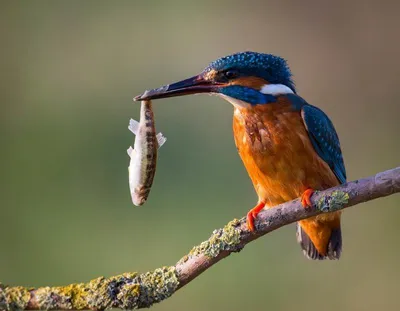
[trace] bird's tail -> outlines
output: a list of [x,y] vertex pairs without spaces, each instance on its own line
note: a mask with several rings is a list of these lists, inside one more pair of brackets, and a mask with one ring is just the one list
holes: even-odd
[[[332,228],[328,226],[310,227],[296,222],[297,228],[297,239],[302,249],[304,254],[308,259],[315,260],[319,260],[330,259],[332,260],[339,259],[341,254],[342,248],[342,240],[340,224],[336,228]],[[313,240],[309,237],[313,237]],[[310,220],[305,220],[304,222]]]

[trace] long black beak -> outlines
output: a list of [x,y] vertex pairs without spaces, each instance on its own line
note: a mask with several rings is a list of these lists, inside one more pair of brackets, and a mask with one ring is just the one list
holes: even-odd
[[155,89],[149,90],[142,94],[133,98],[134,101],[148,100],[180,96],[194,94],[215,92],[219,85],[219,84],[208,81],[203,78],[201,74],[193,77],[168,85]]

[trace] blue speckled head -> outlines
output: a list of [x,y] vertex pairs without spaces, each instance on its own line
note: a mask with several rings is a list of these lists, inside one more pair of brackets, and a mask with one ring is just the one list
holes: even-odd
[[204,70],[204,72],[217,71],[237,70],[243,75],[259,77],[262,78],[271,84],[284,84],[295,92],[295,88],[292,79],[292,75],[285,59],[271,54],[266,54],[254,52],[242,52],[220,58],[210,63]]

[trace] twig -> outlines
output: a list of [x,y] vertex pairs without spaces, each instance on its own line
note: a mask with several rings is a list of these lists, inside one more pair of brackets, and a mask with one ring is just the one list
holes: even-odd
[[108,278],[101,277],[86,283],[75,284],[59,287],[42,287],[38,288],[12,287],[5,286],[0,283],[0,310],[36,310],[40,309],[63,310],[80,310],[84,309],[101,310],[112,308],[132,309],[148,307],[167,298],[212,266],[233,252],[238,252],[248,243],[266,234],[283,226],[318,214],[340,210],[360,203],[400,192],[400,166],[368,178],[358,180],[333,188],[315,193],[312,198],[313,207],[305,210],[298,200],[291,201],[260,213],[257,218],[256,225],[256,233],[250,233],[246,227],[245,218],[231,221],[222,229],[215,230],[210,238],[193,249],[173,266],[160,268],[143,274],[129,273]]

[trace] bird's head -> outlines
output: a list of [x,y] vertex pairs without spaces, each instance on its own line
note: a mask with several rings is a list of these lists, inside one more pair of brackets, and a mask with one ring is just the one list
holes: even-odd
[[264,104],[276,101],[276,96],[291,93],[295,93],[295,89],[290,70],[286,62],[283,58],[269,54],[265,54],[253,52],[243,52],[220,58],[212,62],[199,74],[193,77],[155,89],[150,90],[141,95],[134,98],[137,101],[163,98],[194,94],[205,93],[222,96],[235,105],[251,105]]

